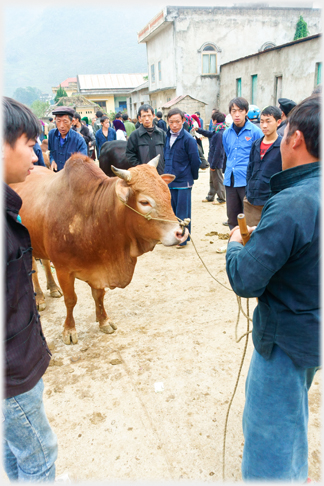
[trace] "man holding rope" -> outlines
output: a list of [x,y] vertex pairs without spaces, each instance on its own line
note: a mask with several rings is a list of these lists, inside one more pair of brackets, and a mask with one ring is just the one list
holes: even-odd
[[246,382],[246,399],[243,417],[244,448],[242,463],[242,480],[294,481],[305,482],[308,476],[308,444],[307,439],[308,417],[308,392],[315,374],[320,364],[319,345],[319,274],[320,174],[319,151],[320,123],[320,96],[313,95],[300,103],[290,113],[281,144],[282,172],[273,175],[270,181],[271,195],[263,209],[261,220],[257,227],[249,228],[251,239],[243,246],[238,226],[231,231],[226,258],[227,273],[233,290],[242,298],[258,297],[258,304],[254,312],[252,334],[254,349]]

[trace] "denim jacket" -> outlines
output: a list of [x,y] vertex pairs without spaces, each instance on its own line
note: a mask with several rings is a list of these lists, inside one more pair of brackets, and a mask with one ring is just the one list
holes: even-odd
[[320,221],[320,162],[314,162],[282,171],[272,176],[270,183],[272,194],[263,209],[261,220],[244,247],[236,242],[229,242],[226,258],[226,269],[233,290],[242,297],[258,297],[258,304],[254,312],[252,337],[255,348],[265,359],[269,359],[274,344],[278,345],[293,361],[297,366],[306,367],[320,366],[320,351],[319,334],[320,326],[319,303],[319,278],[320,266],[319,251]]
[[232,124],[223,134],[223,144],[227,158],[226,164],[226,168],[224,176],[224,186],[231,186],[231,175],[233,172],[234,178],[234,187],[242,187],[246,186],[246,174],[249,157],[252,145],[253,142],[263,136],[261,129],[249,121],[247,121],[237,136]]
[[71,128],[69,131],[64,143],[61,147],[60,140],[60,134],[58,129],[54,129],[49,132],[48,137],[48,149],[50,153],[50,162],[55,161],[57,165],[57,170],[59,171],[64,168],[65,162],[70,158],[73,153],[79,152],[87,156],[87,146],[85,141],[82,136]]

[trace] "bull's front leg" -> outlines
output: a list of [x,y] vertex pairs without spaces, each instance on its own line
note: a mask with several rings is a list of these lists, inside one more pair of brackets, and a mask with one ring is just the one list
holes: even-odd
[[43,259],[45,260],[42,260],[43,265],[46,275],[47,285],[47,289],[50,290],[50,296],[54,298],[58,298],[62,296],[63,294],[61,290],[56,283],[53,276],[51,268],[50,262],[51,261]]
[[105,289],[96,289],[91,287],[93,297],[95,302],[96,308],[96,321],[99,322],[99,330],[105,333],[109,334],[114,332],[117,328],[115,324],[111,322],[105,310],[104,305],[104,301]]
[[41,311],[45,310],[46,306],[45,297],[41,289],[38,278],[38,270],[36,261],[34,257],[32,257],[32,270],[35,272],[32,274],[32,278],[34,289],[36,296],[35,296],[37,308],[40,312]]
[[67,274],[65,270],[56,268],[57,276],[60,285],[63,292],[66,309],[67,313],[66,318],[64,325],[64,329],[62,335],[64,344],[68,345],[72,343],[72,344],[76,344],[78,341],[78,335],[75,327],[75,323],[73,315],[73,310],[77,302],[77,296],[74,289],[74,282],[75,278],[72,274]]

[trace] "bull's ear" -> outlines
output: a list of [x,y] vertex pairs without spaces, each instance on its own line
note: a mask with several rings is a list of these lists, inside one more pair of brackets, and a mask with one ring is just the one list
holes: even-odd
[[117,196],[122,202],[127,203],[128,200],[130,195],[131,190],[129,186],[124,180],[120,179],[119,178],[116,182],[115,187],[115,191]]
[[169,184],[174,181],[175,177],[175,175],[169,174],[163,174],[161,175],[162,179],[167,183],[165,184]]

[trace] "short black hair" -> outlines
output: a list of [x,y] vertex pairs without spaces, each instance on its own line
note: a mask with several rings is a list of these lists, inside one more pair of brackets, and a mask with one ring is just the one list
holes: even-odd
[[213,113],[211,117],[212,119],[213,120],[219,122],[217,123],[221,123],[225,121],[225,115],[219,111],[217,109],[217,111]]
[[101,111],[97,111],[96,113],[96,117],[99,118],[101,118],[103,116],[103,112]]
[[49,120],[50,122],[54,120],[53,119],[52,117],[49,117]]
[[127,113],[126,113],[122,115],[123,120],[125,121],[129,120],[127,119],[129,118]]
[[100,122],[102,123],[107,119],[109,119],[108,116],[104,115],[102,117],[101,115]]
[[161,111],[157,111],[156,115],[158,118],[162,118],[162,116],[163,116]]
[[263,115],[273,116],[275,120],[277,120],[281,119],[281,111],[278,107],[270,105],[263,109],[260,115],[260,116]]
[[41,132],[41,123],[28,107],[13,99],[8,97],[3,97],[2,105],[4,118],[3,119],[3,135],[5,143],[7,143],[13,148],[16,142],[21,135],[25,134],[28,140],[36,140]]
[[81,123],[81,117],[79,113],[75,111],[74,115],[73,116],[74,118],[79,120]]
[[116,113],[115,118],[116,119],[122,117],[122,111],[121,113],[120,111]]
[[144,104],[140,106],[138,112],[138,116],[141,116],[141,112],[144,111],[151,111],[154,116],[154,110],[152,106],[148,104]]
[[312,95],[317,94],[321,94],[322,92],[322,86],[320,83],[319,86],[318,84],[314,90],[313,89]]
[[321,96],[318,94],[314,94],[304,100],[293,108],[288,117],[287,126],[288,124],[287,140],[298,130],[302,132],[304,137],[305,142],[308,153],[319,159],[320,155],[320,145],[321,123]]
[[200,117],[200,112],[196,111],[195,114],[199,115],[197,116]]
[[167,115],[167,119],[169,119],[171,116],[179,114],[183,120],[184,116],[184,112],[183,112],[178,108],[174,108],[170,110]]
[[233,106],[235,104],[239,109],[244,110],[247,112],[249,111],[249,104],[247,100],[245,98],[241,97],[236,97],[231,100],[229,104],[229,113],[230,113]]

